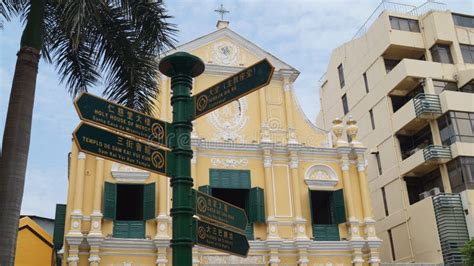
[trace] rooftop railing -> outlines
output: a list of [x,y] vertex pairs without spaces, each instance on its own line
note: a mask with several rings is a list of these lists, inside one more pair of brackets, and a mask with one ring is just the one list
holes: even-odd
[[428,0],[417,6],[391,1],[386,0],[382,0],[380,4],[376,8],[364,23],[358,30],[352,39],[360,37],[365,33],[372,24],[380,15],[384,11],[391,11],[404,14],[416,15],[419,16],[433,10],[446,10],[447,8],[445,3]]

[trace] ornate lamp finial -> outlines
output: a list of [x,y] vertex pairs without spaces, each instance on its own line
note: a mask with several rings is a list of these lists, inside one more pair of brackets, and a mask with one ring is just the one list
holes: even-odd
[[336,137],[336,147],[347,146],[349,146],[348,145],[347,141],[343,140],[342,137],[344,126],[341,119],[338,117],[337,117],[332,121],[333,125],[331,130]]
[[347,126],[346,131],[348,135],[350,138],[350,142],[352,146],[356,147],[360,147],[363,145],[356,139],[359,128],[358,130],[357,122],[352,118],[352,115],[350,115],[349,118],[346,123]]

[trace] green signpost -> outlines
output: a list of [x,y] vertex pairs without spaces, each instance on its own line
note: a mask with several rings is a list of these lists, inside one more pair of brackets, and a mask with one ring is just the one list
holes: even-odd
[[253,65],[222,81],[199,93],[193,97],[195,119],[207,113],[219,108],[233,101],[259,89],[269,84],[273,74],[274,68],[266,58]]
[[195,229],[195,243],[205,246],[209,248],[220,250],[224,252],[234,254],[234,255],[246,257],[248,253],[250,247],[247,239],[245,234],[232,231],[210,223],[203,221],[195,219],[193,225]]
[[113,130],[117,130],[160,145],[167,145],[166,140],[169,136],[170,124],[121,105],[114,103],[88,93],[83,93],[73,102],[81,119],[85,121],[109,128]]
[[[193,181],[191,174],[191,160],[193,156],[191,145],[192,120],[250,93],[269,84],[275,68],[265,59],[216,84],[191,98],[192,79],[203,73],[205,66],[201,59],[184,52],[178,52],[162,59],[159,65],[160,72],[171,78],[173,120],[171,124],[87,93],[81,94],[74,103],[81,119],[87,122],[80,124],[73,134],[80,151],[159,174],[170,176],[173,196],[171,213],[173,226],[171,243],[173,266],[192,266],[192,248],[194,243],[241,256],[247,256],[249,245],[244,232],[247,225],[247,218],[244,210],[208,195],[192,189]],[[193,219],[194,214],[207,221]],[[168,147],[163,149],[156,144]],[[88,122],[99,126],[93,126]]]
[[171,145],[172,151],[174,155],[176,163],[174,173],[170,181],[173,196],[172,207],[170,212],[172,217],[172,235],[171,244],[173,265],[178,266],[192,266],[192,252],[194,233],[192,226],[194,211],[192,207],[192,192],[193,180],[191,176],[191,160],[193,156],[193,152],[191,148],[191,141],[192,121],[193,117],[192,112],[192,100],[191,96],[192,82],[192,78],[203,73],[205,66],[201,59],[195,56],[183,52],[179,52],[171,55],[167,56],[160,61],[159,68],[162,73],[171,78],[171,88],[172,92],[171,103],[173,110],[173,118],[172,125],[175,129],[176,137]]
[[244,210],[236,206],[214,197],[210,196],[205,193],[198,191],[194,190],[195,194],[195,206],[196,210],[195,213],[200,217],[209,221],[222,224],[222,225],[235,228],[235,229],[245,231],[247,226],[247,218],[246,214]]
[[73,136],[78,146],[80,151],[121,163],[123,163],[158,174],[167,175],[167,168],[169,165],[168,159],[170,155],[168,151],[148,144],[137,141],[128,137],[122,136],[98,127],[87,124],[81,123],[78,128],[74,131]]

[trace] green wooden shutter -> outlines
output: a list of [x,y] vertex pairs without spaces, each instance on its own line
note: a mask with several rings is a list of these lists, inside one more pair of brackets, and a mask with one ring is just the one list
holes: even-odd
[[335,224],[331,225],[319,224],[313,224],[312,229],[313,227],[313,239],[316,241],[338,241],[340,240],[339,231],[338,225]]
[[246,228],[245,233],[248,241],[249,240],[254,240],[254,233],[253,224],[249,223]]
[[205,186],[200,186],[199,185],[198,190],[201,192],[205,193],[209,195],[212,195],[212,189],[210,185],[203,185]]
[[114,220],[116,217],[116,205],[117,185],[113,183],[111,183],[105,182],[104,187],[104,206],[103,211],[104,219],[109,219]]
[[53,241],[54,246],[55,250],[59,250],[62,248],[63,244],[65,225],[66,209],[67,205],[63,204],[56,204],[55,218],[54,222]]
[[145,222],[143,221],[128,221],[129,225],[129,233],[128,237],[131,238],[138,238],[142,239],[145,238]]
[[216,169],[209,169],[210,182],[210,186],[214,188],[224,188],[245,189],[250,189],[250,170],[238,170]]
[[145,222],[143,221],[114,221],[113,230],[113,234],[114,238],[134,238],[141,239],[145,238]]
[[312,192],[309,188],[308,190],[309,202],[310,211],[310,215],[312,228],[313,239],[315,240],[316,239],[316,235],[318,234],[315,229],[314,224],[313,214],[312,197]]
[[149,183],[151,184],[146,184],[144,185],[143,210],[143,219],[145,220],[154,219],[155,217],[155,203],[156,199],[155,192],[155,183]]
[[342,189],[335,191],[331,194],[330,199],[330,207],[333,214],[332,216],[334,220],[333,219],[333,224],[338,224],[346,222],[345,204],[344,201],[344,194]]
[[249,197],[249,208],[250,206],[249,215],[249,222],[251,223],[258,222],[265,223],[265,216],[264,195],[264,190],[259,187],[255,187],[250,190]]
[[312,192],[309,188],[308,190],[309,202],[310,212],[311,224],[313,224],[314,223],[313,218],[313,214],[312,199]]
[[113,234],[114,238],[128,238],[128,231],[129,233],[128,226],[128,221],[114,221],[113,226]]

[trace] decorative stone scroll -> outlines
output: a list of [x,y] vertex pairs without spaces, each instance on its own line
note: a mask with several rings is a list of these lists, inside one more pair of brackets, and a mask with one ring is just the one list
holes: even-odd
[[212,166],[218,167],[217,166],[221,167],[230,168],[237,168],[247,166],[248,162],[248,160],[247,159],[237,158],[211,158],[211,162]]
[[113,177],[118,181],[116,182],[145,182],[148,178],[150,176],[150,172],[149,172],[129,166],[121,164],[114,162],[112,165],[111,173]]
[[244,258],[231,255],[202,255],[201,265],[211,266],[224,265],[253,265],[257,266],[262,265],[266,265],[264,256],[253,256],[251,255]]
[[313,165],[306,171],[304,181],[308,186],[310,190],[317,190],[324,189],[322,190],[332,189],[336,186],[339,180],[336,174],[332,168],[328,166],[324,165]]

